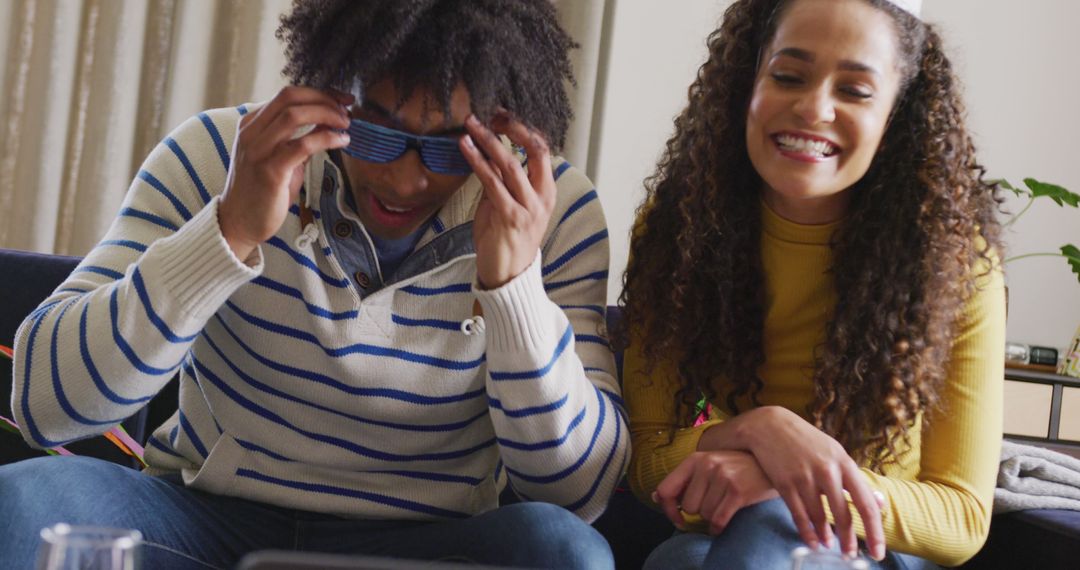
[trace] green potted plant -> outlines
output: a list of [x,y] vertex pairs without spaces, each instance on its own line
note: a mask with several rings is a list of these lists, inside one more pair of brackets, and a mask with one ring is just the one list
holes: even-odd
[[[1005,180],[997,180],[996,184],[1020,197],[1026,197],[1028,201],[1024,208],[1003,223],[1004,229],[1012,226],[1024,213],[1028,211],[1037,199],[1044,197],[1054,201],[1058,206],[1076,208],[1080,207],[1080,196],[1057,185],[1038,181],[1032,178],[1025,178],[1023,187],[1017,188]],[[1048,251],[1024,253],[1008,257],[1003,260],[1004,264],[1023,259],[1037,257],[1063,257],[1080,283],[1080,248],[1070,242],[1058,247],[1058,251]],[[1080,353],[1075,347],[1080,340],[1080,330],[1079,328],[1072,342],[1072,348],[1066,349],[1064,360],[1057,370],[1058,374],[1079,375],[1080,368],[1077,364]],[[1008,302],[1008,287],[1006,287],[1006,313]]]
[[[1007,228],[1013,225],[1024,213],[1028,211],[1037,198],[1044,197],[1048,198],[1062,207],[1080,208],[1080,196],[1058,185],[1038,181],[1032,178],[1024,178],[1024,187],[1017,188],[1004,179],[995,181],[999,186],[1013,192],[1019,197],[1028,197],[1028,202],[1022,210],[1003,223],[1003,227]],[[1025,253],[1008,257],[1003,260],[1004,264],[1027,258],[1052,256],[1065,258],[1080,284],[1080,248],[1073,244],[1068,243],[1059,247],[1058,251],[1052,251]]]

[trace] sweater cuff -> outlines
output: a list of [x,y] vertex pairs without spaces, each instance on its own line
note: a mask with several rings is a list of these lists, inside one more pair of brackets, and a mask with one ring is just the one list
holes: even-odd
[[146,273],[158,276],[157,282],[167,301],[188,316],[198,319],[206,319],[216,312],[236,289],[261,274],[263,267],[261,246],[246,260],[242,261],[236,257],[222,235],[217,215],[219,198],[215,197],[176,233],[155,243],[153,261],[157,267]]
[[670,445],[659,445],[651,451],[663,465],[669,466],[672,470],[690,455],[698,451],[698,444],[706,429],[722,422],[723,420],[709,420],[697,426],[675,430],[675,435]]
[[474,281],[472,289],[483,310],[483,315],[487,323],[487,336],[490,349],[500,352],[533,351],[540,347],[549,345],[552,333],[550,313],[553,305],[544,289],[540,266],[541,257],[538,250],[535,260],[523,272],[502,286],[491,290],[480,289],[478,282]]
[[669,443],[667,430],[643,431],[633,435],[633,455],[629,476],[631,489],[644,504],[655,507],[651,500],[651,494],[665,477],[673,471],[690,455],[696,452],[699,441],[706,429],[724,420],[711,420],[699,425],[689,428],[675,430],[674,436]]

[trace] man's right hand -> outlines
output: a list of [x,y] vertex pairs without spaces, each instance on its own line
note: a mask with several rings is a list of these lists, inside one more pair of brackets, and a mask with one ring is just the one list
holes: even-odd
[[[284,88],[265,106],[241,118],[234,145],[231,164],[218,211],[218,220],[223,236],[238,259],[246,260],[256,247],[274,235],[284,222],[291,204],[297,201],[308,159],[317,152],[348,146],[349,135],[337,132],[350,126],[347,106],[353,102],[354,96],[334,91],[326,92],[304,87],[289,86]],[[293,138],[299,127],[315,124],[315,129],[298,138]]]

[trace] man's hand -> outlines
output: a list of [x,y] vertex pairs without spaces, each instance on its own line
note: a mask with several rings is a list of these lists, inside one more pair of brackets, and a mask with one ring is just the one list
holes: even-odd
[[682,513],[699,515],[709,526],[709,534],[719,535],[726,527],[736,512],[745,507],[777,497],[777,493],[752,454],[740,451],[699,451],[690,455],[661,482],[652,497],[676,527],[683,528],[684,522]]
[[[224,238],[236,256],[243,261],[260,244],[274,235],[284,222],[291,204],[296,203],[308,159],[318,151],[348,146],[348,135],[334,131],[348,128],[349,120],[345,106],[352,102],[353,96],[337,92],[326,92],[304,87],[289,86],[284,88],[265,106],[241,118],[224,191],[219,204],[218,219]],[[306,125],[315,125],[314,129],[298,138],[294,138],[298,128]]]
[[[543,137],[506,113],[501,113],[493,120],[491,129],[484,126],[472,115],[464,122],[468,133],[461,138],[460,148],[484,187],[484,192],[476,214],[473,229],[476,252],[477,278],[481,288],[490,289],[500,287],[524,271],[536,258],[556,201],[556,186],[552,173],[549,147]],[[512,142],[524,148],[528,156],[528,174],[518,160],[502,143],[497,134],[506,135]]]

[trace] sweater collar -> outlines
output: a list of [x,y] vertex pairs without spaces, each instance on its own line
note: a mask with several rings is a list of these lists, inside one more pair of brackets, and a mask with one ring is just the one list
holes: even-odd
[[832,235],[842,225],[843,219],[824,224],[801,224],[785,219],[771,209],[765,201],[761,199],[762,227],[764,233],[778,240],[792,243],[810,245],[829,245]]

